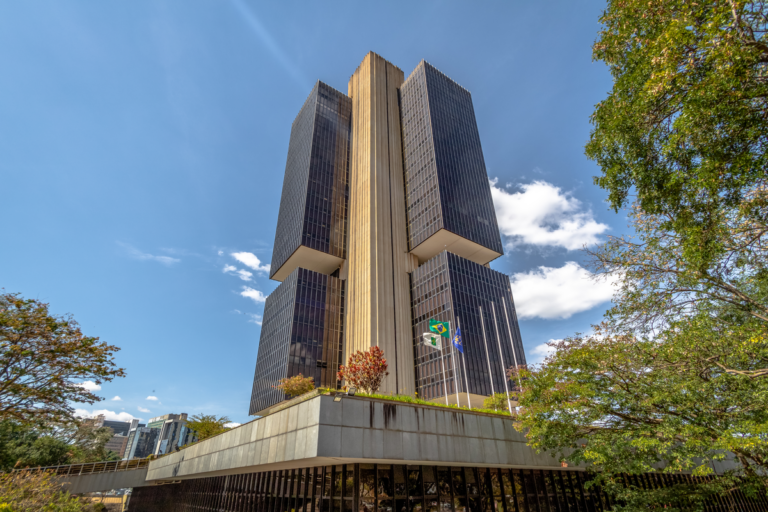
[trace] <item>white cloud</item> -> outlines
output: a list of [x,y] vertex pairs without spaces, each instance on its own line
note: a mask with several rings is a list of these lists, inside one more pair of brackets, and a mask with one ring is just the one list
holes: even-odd
[[234,428],[240,426],[241,424],[242,423],[233,422],[229,422],[231,423],[224,424],[224,427],[230,428]]
[[262,265],[258,257],[252,253],[248,252],[235,252],[230,255],[243,264],[252,269],[259,272],[269,272],[270,268],[269,264]]
[[512,193],[496,185],[498,180],[494,179],[491,183],[491,191],[500,231],[507,239],[507,245],[511,247],[526,244],[541,246],[563,247],[568,250],[580,249],[585,245],[591,245],[599,242],[599,236],[608,229],[607,225],[596,221],[591,210],[584,210],[581,202],[551,183],[541,181],[520,185],[521,191]]
[[258,303],[263,303],[266,301],[266,297],[261,291],[251,288],[247,286],[243,286],[243,291],[239,294],[242,296],[253,300]]
[[235,274],[242,280],[247,281],[251,281],[251,279],[253,275],[251,272],[241,269],[242,270],[238,270]]
[[98,384],[93,381],[88,380],[81,383],[74,384],[77,386],[81,387],[90,392],[101,390],[101,385]]
[[606,278],[593,279],[590,272],[574,262],[566,262],[563,267],[555,268],[541,266],[526,273],[515,273],[510,278],[518,316],[520,319],[537,317],[547,319],[568,318],[574,314],[588,310],[611,299],[614,292],[614,284]]
[[257,314],[249,313],[245,314],[250,318],[248,321],[256,324],[260,326],[262,325],[262,316]]
[[526,359],[528,364],[541,364],[547,356],[555,352],[555,348],[549,345],[548,343],[555,343],[563,340],[557,340],[551,339],[546,343],[538,345],[531,350],[526,353]]
[[225,264],[222,272],[239,277],[242,281],[251,281],[252,279],[253,273],[242,269],[238,269],[234,266]]
[[140,261],[156,261],[167,266],[180,262],[181,260],[174,257],[153,255],[148,253],[145,253],[128,244],[120,242],[117,242],[120,246],[124,248],[129,256]]
[[139,406],[137,408],[140,412],[145,413],[150,413],[151,411],[149,409]]
[[218,253],[219,256],[222,256],[224,254],[222,250],[219,250]]
[[118,396],[116,396],[112,398],[111,401],[122,401],[122,398]]
[[86,418],[93,418],[101,414],[104,415],[106,420],[113,421],[118,421],[129,422],[136,417],[126,412],[116,412],[105,409],[97,410],[75,409],[75,416]]
[[149,396],[145,399],[147,400],[154,401],[158,401],[159,399],[155,396]]

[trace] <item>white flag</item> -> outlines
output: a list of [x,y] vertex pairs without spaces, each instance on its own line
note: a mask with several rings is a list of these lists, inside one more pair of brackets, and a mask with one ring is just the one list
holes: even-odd
[[437,349],[442,351],[442,341],[439,334],[433,333],[424,333],[422,336],[423,340],[423,344],[431,348]]

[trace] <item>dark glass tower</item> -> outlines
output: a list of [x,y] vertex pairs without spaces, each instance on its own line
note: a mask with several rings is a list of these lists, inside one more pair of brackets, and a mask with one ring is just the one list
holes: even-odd
[[271,266],[270,278],[281,281],[299,266],[323,273],[330,273],[339,267],[346,257],[346,234],[348,199],[348,172],[351,108],[351,100],[347,96],[325,84],[318,81],[294,121],[292,127]]
[[428,63],[422,61],[400,87],[401,118],[408,226],[409,249],[422,263],[445,249],[483,265],[504,254],[497,223],[470,93]]
[[253,415],[285,399],[285,395],[274,387],[280,379],[300,374],[315,378],[315,386],[336,387],[336,380],[343,344],[344,288],[345,282],[337,278],[297,267],[269,296],[266,301],[249,414]]
[[[484,396],[491,395],[491,374],[495,393],[504,392],[505,370],[515,365],[515,355],[519,366],[526,363],[509,281],[506,275],[451,253],[444,251],[422,265],[412,273],[413,329],[415,343],[416,383],[419,396],[430,399],[444,396],[443,387],[443,367],[449,395],[456,392],[455,383],[462,393],[468,380],[470,394]],[[444,365],[440,361],[441,352],[423,346],[419,341],[422,334],[429,332],[429,319],[450,322],[452,329],[461,326],[465,361],[461,361],[457,350],[450,350],[449,340],[445,340]],[[480,307],[484,315],[481,325]],[[454,367],[458,374],[454,381]],[[512,382],[507,384],[512,390]]]

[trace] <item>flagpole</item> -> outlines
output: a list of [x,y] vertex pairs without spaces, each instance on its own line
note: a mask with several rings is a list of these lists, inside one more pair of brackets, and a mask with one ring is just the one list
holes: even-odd
[[[455,405],[460,406],[459,401],[459,396],[458,387],[456,383],[456,361],[455,361],[453,337],[455,334],[455,329],[451,335],[450,342],[450,347],[452,360],[453,372],[454,388],[456,396],[457,404]],[[459,327],[458,320],[457,322],[457,328]]]
[[443,337],[439,335],[438,335],[440,340],[441,348],[441,353],[440,357],[443,375],[444,390],[445,400],[446,405],[448,405],[448,400],[447,396],[448,394],[446,381],[445,376],[444,353],[442,346],[443,342],[442,341]]
[[[465,386],[465,392],[467,396],[467,400],[468,402],[467,407],[470,408],[471,404],[469,395],[468,376],[466,368],[465,356],[462,350],[462,363],[464,368]],[[460,319],[461,318],[457,317],[457,327],[460,327]],[[463,339],[462,341],[462,347],[463,345]]]
[[491,302],[495,331],[500,355],[500,359],[504,380],[504,384],[510,415],[512,415],[512,409],[506,375],[506,371],[504,363],[499,334],[495,312],[495,306],[493,302]]
[[483,318],[482,307],[478,305],[480,312],[480,317],[485,347],[488,365],[490,382],[491,386],[492,396],[495,395],[495,392],[493,384],[492,374],[490,362],[489,353],[487,345],[486,335],[484,327],[484,322]]
[[514,361],[515,368],[517,373],[518,382],[520,391],[522,392],[522,386],[518,368],[518,366],[514,344],[514,340],[512,336],[510,324],[507,311],[506,303],[504,297],[502,297],[506,321],[507,321],[507,326],[510,338],[510,342],[511,344]]

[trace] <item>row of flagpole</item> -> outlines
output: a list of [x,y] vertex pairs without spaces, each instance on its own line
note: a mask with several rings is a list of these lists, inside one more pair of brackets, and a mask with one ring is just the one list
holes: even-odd
[[[430,330],[438,335],[440,346],[436,346],[436,341],[431,332],[423,335],[425,344],[430,345],[434,348],[438,348],[441,352],[440,356],[443,378],[443,389],[446,405],[448,404],[448,392],[444,359],[443,339],[442,332],[448,324],[447,330],[449,335],[453,372],[454,387],[457,405],[460,405],[459,394],[459,386],[456,380],[458,374],[456,366],[456,358],[453,351],[454,347],[463,357],[464,353],[459,317],[456,317],[457,328],[455,332],[451,334],[450,322],[440,322],[430,319]],[[506,374],[506,370],[495,311],[495,304],[491,301],[491,307],[495,332],[499,351],[500,361],[504,378],[504,385],[510,414],[513,414]],[[494,395],[493,375],[490,360],[490,352],[488,347],[482,307],[478,306],[489,374],[492,395]],[[516,353],[505,300],[502,296],[503,307],[512,351],[514,366],[517,374],[519,389],[523,390],[519,375]],[[461,357],[464,369],[465,383],[465,392],[467,396],[467,407],[471,406],[465,358]],[[431,336],[431,343],[427,340]]]

